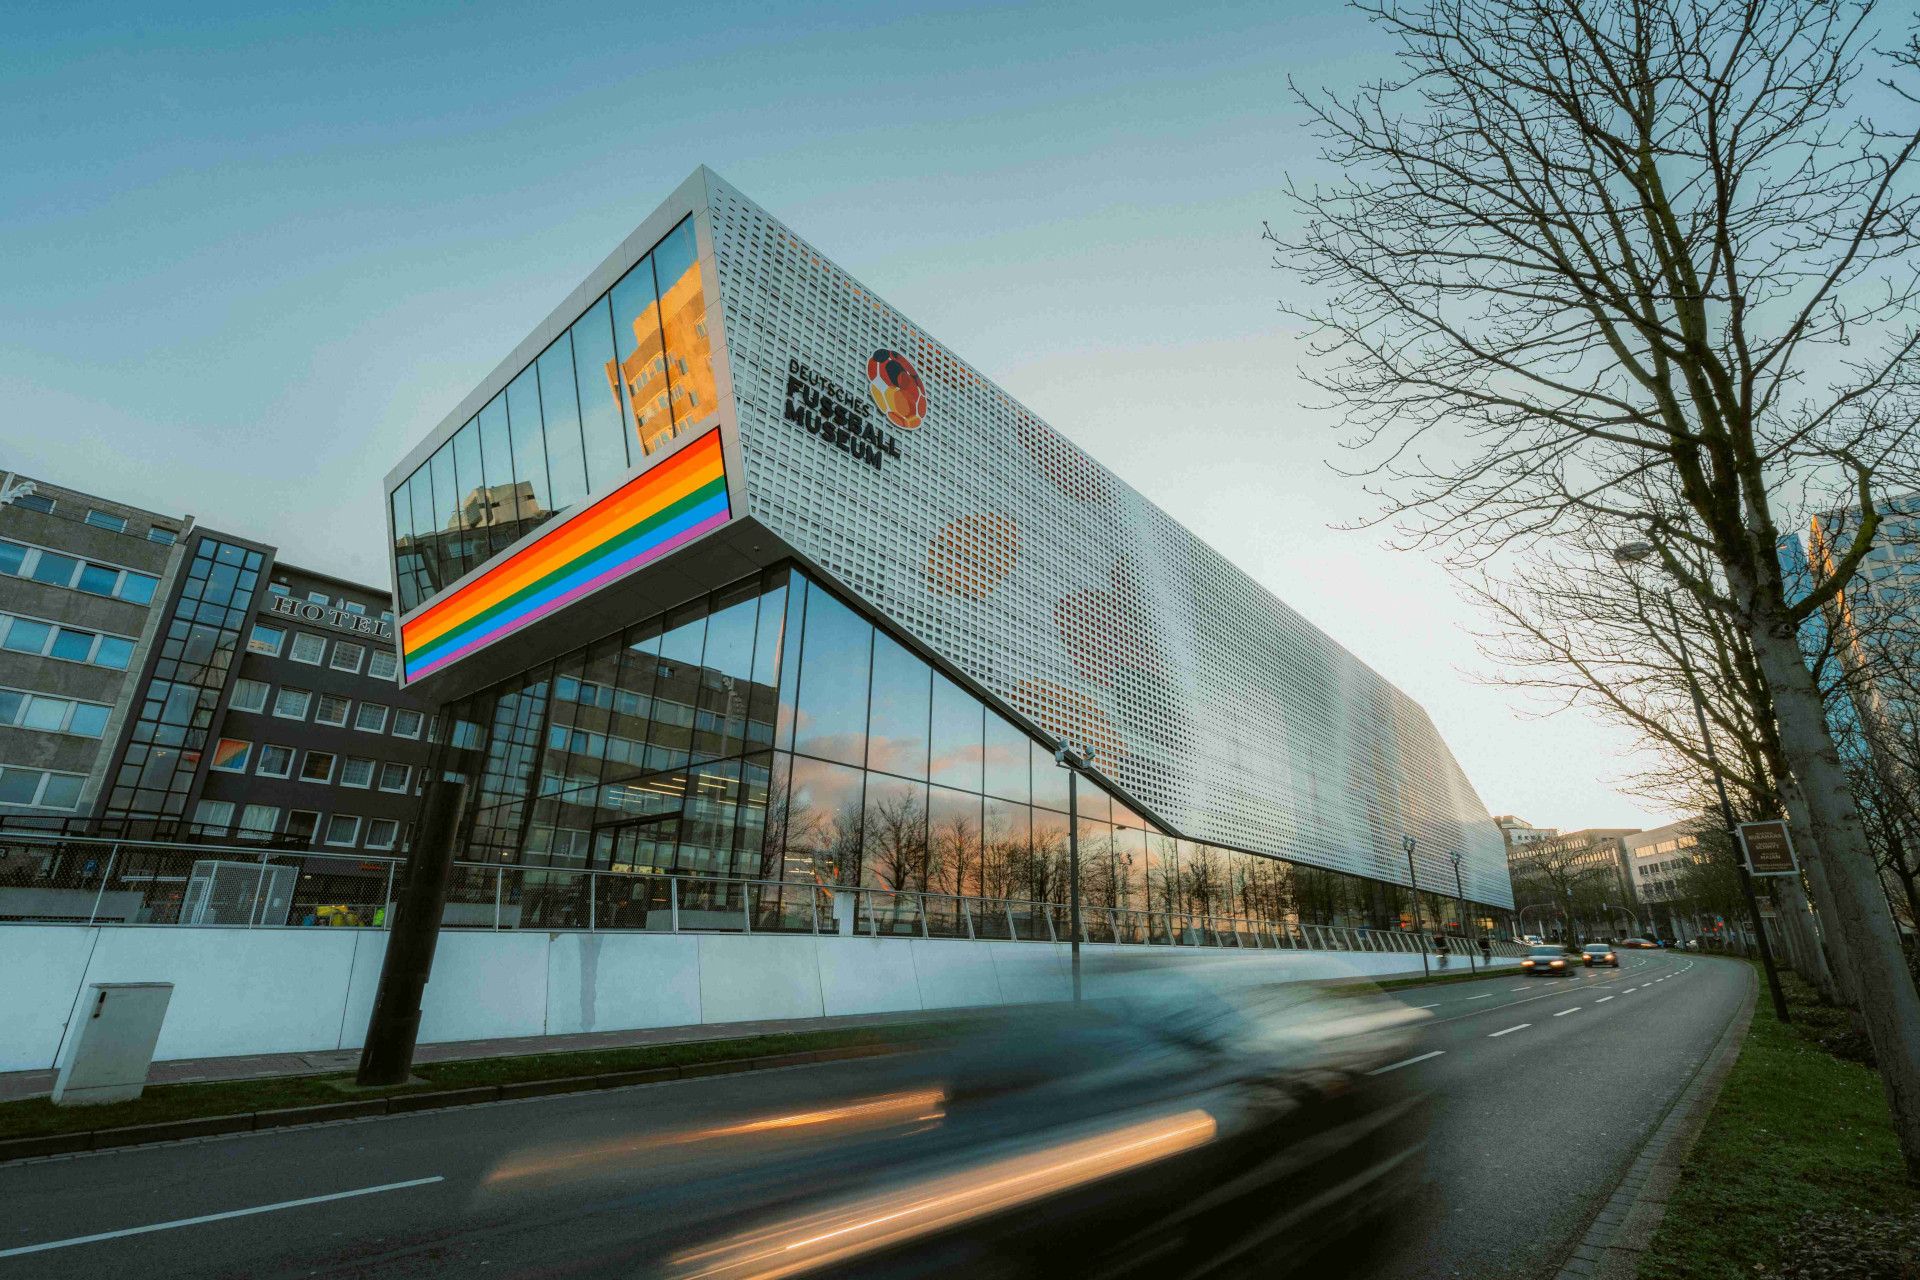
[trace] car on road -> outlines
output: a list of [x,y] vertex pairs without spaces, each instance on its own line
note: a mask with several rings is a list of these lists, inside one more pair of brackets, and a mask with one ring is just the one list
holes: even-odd
[[1614,948],[1605,943],[1592,943],[1586,945],[1582,950],[1583,967],[1610,966],[1619,969],[1619,958]]
[[1569,957],[1563,949],[1553,946],[1533,946],[1521,962],[1521,967],[1528,976],[1570,976],[1574,968],[1569,962]]
[[1522,935],[1519,941],[1524,945],[1535,947],[1544,945],[1544,939],[1541,935],[1533,934]]
[[1620,941],[1619,946],[1624,949],[1658,949],[1659,944],[1649,939],[1638,937],[1631,937]]

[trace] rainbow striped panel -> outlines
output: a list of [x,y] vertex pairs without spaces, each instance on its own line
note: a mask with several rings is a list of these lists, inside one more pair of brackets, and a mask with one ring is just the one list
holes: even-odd
[[420,679],[593,593],[728,521],[731,514],[719,431],[717,427],[466,584],[436,600],[400,627],[402,661],[407,682]]

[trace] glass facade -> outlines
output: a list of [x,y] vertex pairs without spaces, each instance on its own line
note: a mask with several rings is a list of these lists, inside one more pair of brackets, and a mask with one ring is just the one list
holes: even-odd
[[[970,694],[830,590],[793,567],[780,567],[595,641],[455,705],[440,729],[441,766],[471,784],[459,859],[529,866],[691,876],[711,895],[715,878],[848,886],[1056,904],[1067,901],[1070,782],[1045,745]],[[1171,836],[1083,777],[1077,797],[1084,905],[1089,912],[1133,912],[1138,941],[1174,941],[1144,934],[1195,916],[1236,916],[1269,923],[1412,927],[1409,895],[1394,885]],[[1459,923],[1452,896],[1421,893],[1422,922],[1430,929]]]
[[181,817],[225,686],[238,653],[253,601],[263,560],[262,553],[209,537],[200,537],[159,643],[154,668],[102,813],[108,816],[133,814]]
[[664,444],[713,413],[718,401],[694,224],[687,218],[665,237],[390,495],[397,586],[402,612],[409,612],[535,528],[604,490]]

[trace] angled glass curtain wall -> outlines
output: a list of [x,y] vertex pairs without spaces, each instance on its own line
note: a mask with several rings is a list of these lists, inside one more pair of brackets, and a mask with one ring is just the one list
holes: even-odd
[[[1051,750],[950,680],[821,584],[783,566],[595,641],[458,704],[444,720],[443,766],[472,784],[459,859],[541,867],[773,881],[1060,903],[1067,901],[1068,783]],[[1188,916],[1240,916],[1270,922],[1411,927],[1410,897],[1401,887],[1172,837],[1084,778],[1078,796],[1084,906]],[[1421,921],[1429,929],[1459,923],[1454,899],[1422,888]]]
[[717,403],[704,291],[691,218],[682,221],[390,495],[395,577],[402,611],[407,613],[538,526],[612,485],[664,444],[713,412]]

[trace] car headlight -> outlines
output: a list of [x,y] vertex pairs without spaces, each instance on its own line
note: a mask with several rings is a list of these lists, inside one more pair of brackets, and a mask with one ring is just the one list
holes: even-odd
[[1534,967],[1535,963],[1532,959],[1524,959],[1522,962],[1522,966],[1528,968]]
[[1566,963],[1562,960],[1556,959],[1550,962],[1552,967],[1562,967]]

